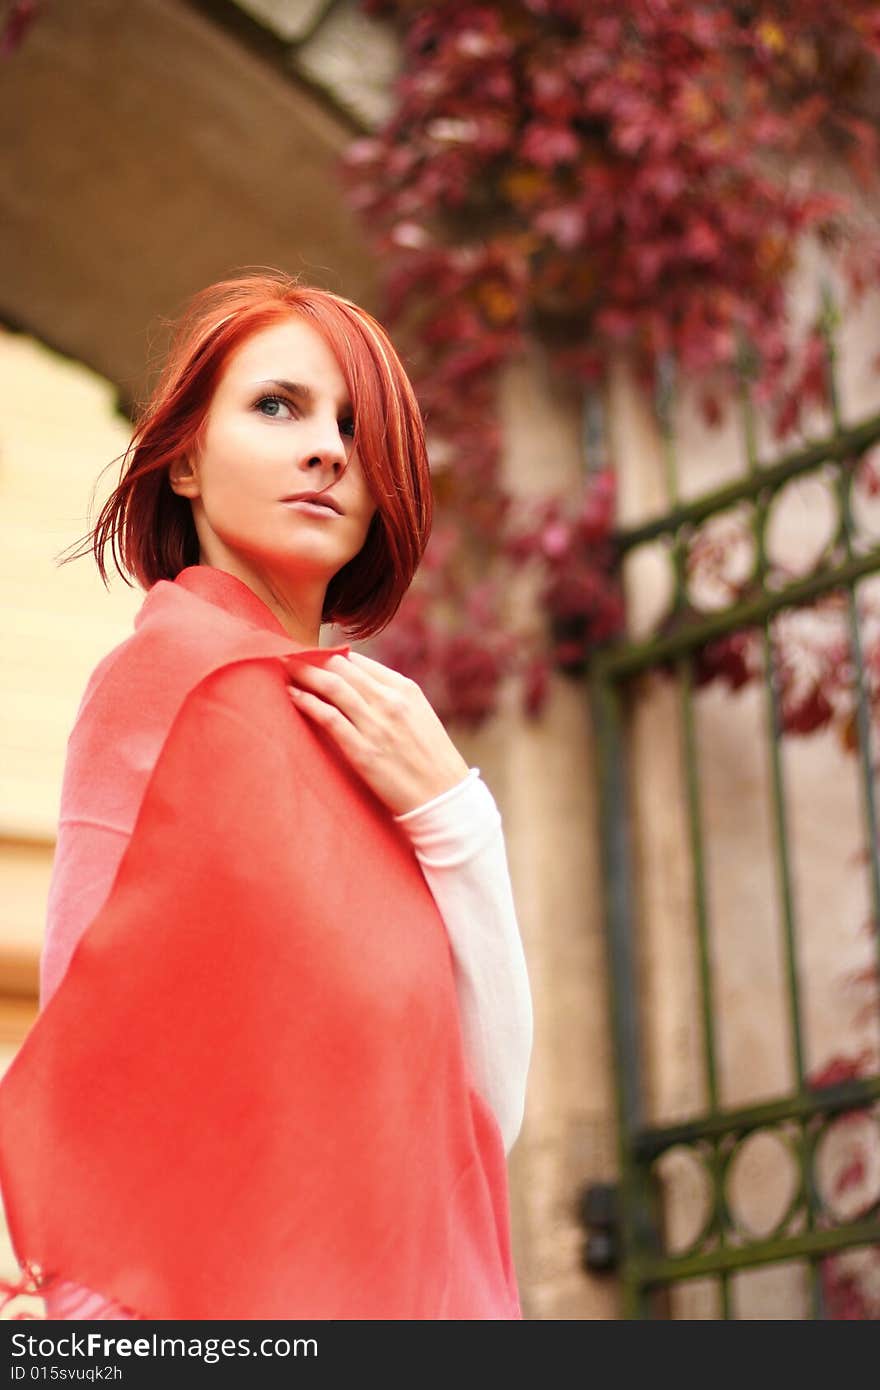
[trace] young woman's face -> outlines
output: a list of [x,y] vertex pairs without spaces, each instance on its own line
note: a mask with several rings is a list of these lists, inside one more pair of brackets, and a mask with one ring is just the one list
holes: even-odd
[[[316,330],[302,319],[293,317],[250,336],[228,360],[211,399],[201,452],[173,466],[169,477],[174,491],[191,499],[203,562],[228,569],[288,594],[301,584],[312,610],[332,577],[362,549],[376,507],[366,485],[352,438],[352,412],[345,382],[334,355]],[[338,508],[286,500],[299,493],[319,491]]]

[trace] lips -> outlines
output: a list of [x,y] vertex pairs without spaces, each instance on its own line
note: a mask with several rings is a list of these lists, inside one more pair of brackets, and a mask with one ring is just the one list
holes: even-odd
[[304,501],[311,502],[315,504],[325,506],[341,515],[343,510],[335,499],[324,493],[312,491],[289,496],[282,499],[283,502]]

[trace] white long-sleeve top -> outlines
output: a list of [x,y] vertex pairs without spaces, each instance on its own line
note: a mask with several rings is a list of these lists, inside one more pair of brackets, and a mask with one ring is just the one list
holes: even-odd
[[453,951],[456,987],[465,1051],[478,1092],[492,1108],[503,1136],[505,1153],[509,1153],[521,1129],[533,1035],[532,1004],[525,957],[517,921],[499,808],[476,766],[462,782],[422,806],[393,818],[407,830],[424,876],[443,919]]
[[[477,766],[458,784],[419,807],[394,817],[407,835],[446,928],[451,946],[464,1050],[476,1090],[492,1109],[502,1134],[505,1152],[509,1153],[521,1129],[533,1035],[532,1002],[525,958],[516,916],[500,812]],[[68,1280],[45,1299],[49,1318],[70,1320],[125,1320],[130,1316],[119,1304]],[[105,829],[107,883],[89,882],[88,911],[82,918],[82,931],[94,917],[112,884],[116,866],[128,841],[114,825]],[[62,957],[47,934],[42,960],[42,994],[44,1003],[60,982],[75,943],[66,932]],[[54,876],[53,892],[65,893],[65,862],[61,862]],[[65,861],[73,868],[76,856],[70,838],[71,825],[65,837]],[[91,856],[102,828],[92,823],[88,828]]]

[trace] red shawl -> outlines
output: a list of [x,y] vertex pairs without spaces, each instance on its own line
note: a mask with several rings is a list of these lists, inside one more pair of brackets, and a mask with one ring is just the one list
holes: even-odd
[[149,590],[129,638],[95,671],[70,739],[65,779],[95,777],[100,744],[153,751],[146,792],[108,899],[77,945],[66,973],[0,1083],[0,1180],[13,1247],[25,1274],[16,1292],[73,1280],[151,1319],[505,1319],[521,1317],[511,1256],[506,1161],[495,1117],[470,1084],[459,1026],[451,951],[442,919],[403,831],[323,731],[290,705],[285,665],[295,660],[321,664],[335,648],[299,651],[267,607],[237,577],[197,565]]

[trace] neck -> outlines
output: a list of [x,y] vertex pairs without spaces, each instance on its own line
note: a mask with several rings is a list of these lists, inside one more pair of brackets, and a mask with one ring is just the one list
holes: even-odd
[[307,580],[294,583],[289,576],[278,576],[256,568],[238,556],[225,552],[219,556],[207,555],[203,549],[200,553],[199,564],[224,570],[242,581],[264,602],[290,637],[309,649],[318,647],[320,640],[321,615],[327,585],[321,580]]

